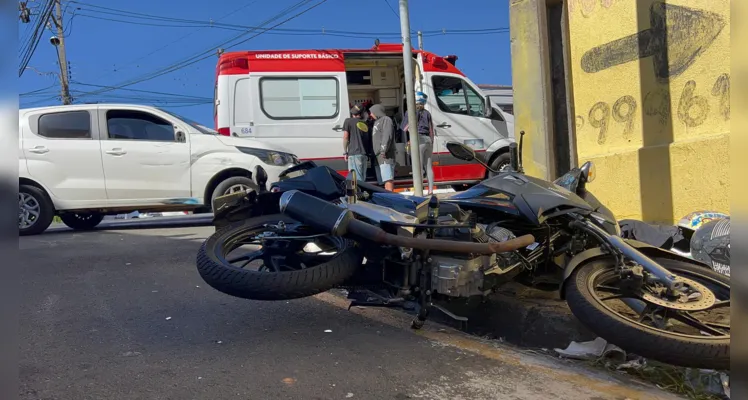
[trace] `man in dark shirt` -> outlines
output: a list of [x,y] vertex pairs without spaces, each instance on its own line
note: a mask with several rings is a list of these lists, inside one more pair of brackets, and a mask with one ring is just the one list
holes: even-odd
[[351,117],[346,119],[343,126],[344,132],[343,138],[344,158],[348,164],[348,171],[354,170],[358,179],[366,180],[366,170],[368,162],[367,151],[365,144],[368,140],[369,131],[368,124],[362,119],[360,107],[354,105],[350,111]]

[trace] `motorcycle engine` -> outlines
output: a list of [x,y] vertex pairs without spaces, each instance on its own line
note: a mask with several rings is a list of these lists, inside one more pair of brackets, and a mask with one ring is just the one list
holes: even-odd
[[[432,268],[431,290],[440,294],[455,297],[465,297],[488,294],[491,288],[484,285],[484,278],[487,273],[500,274],[512,269],[518,262],[516,255],[512,254],[472,255],[432,252],[433,270]],[[507,229],[501,227],[479,224],[474,229],[445,227],[440,229],[435,233],[436,237],[447,239],[472,241],[484,243],[505,241],[517,237]],[[439,219],[440,224],[459,224],[460,222],[448,216]]]

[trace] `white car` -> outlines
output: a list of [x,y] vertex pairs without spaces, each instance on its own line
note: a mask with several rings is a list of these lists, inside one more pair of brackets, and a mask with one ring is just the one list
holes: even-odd
[[19,111],[19,234],[24,235],[37,234],[46,230],[57,214],[67,226],[76,229],[91,229],[98,225],[106,214],[121,214],[133,211],[148,212],[193,210],[210,211],[214,197],[237,191],[265,189],[278,180],[278,175],[287,168],[298,163],[297,157],[283,149],[250,139],[220,136],[215,131],[183,117],[155,107],[125,104],[85,104],[23,109]]

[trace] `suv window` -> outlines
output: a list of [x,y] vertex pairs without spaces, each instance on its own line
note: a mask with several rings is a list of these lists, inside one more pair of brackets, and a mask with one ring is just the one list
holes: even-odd
[[91,119],[88,111],[71,111],[67,112],[60,112],[41,115],[38,120],[38,134],[43,137],[55,139],[91,139]]
[[175,141],[175,134],[174,129],[171,123],[161,118],[149,113],[139,111],[123,110],[110,110],[106,112],[108,137],[117,140],[171,141]]
[[216,135],[219,133],[214,130],[198,123],[195,121],[170,111],[160,108],[158,108],[160,111],[170,115],[179,120],[190,125],[201,133],[211,135]]
[[336,117],[339,111],[338,80],[332,77],[288,78],[271,78],[267,77],[260,80],[260,95],[261,109],[270,119],[324,119]]
[[432,81],[437,99],[437,103],[440,109],[444,112],[480,117],[484,115],[483,110],[485,104],[482,96],[466,82],[462,79],[454,77],[438,76],[433,76]]

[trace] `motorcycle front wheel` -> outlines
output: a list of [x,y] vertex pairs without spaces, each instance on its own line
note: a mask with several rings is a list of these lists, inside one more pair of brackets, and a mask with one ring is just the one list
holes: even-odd
[[622,280],[614,268],[614,260],[608,258],[593,260],[577,268],[565,284],[566,300],[573,314],[595,334],[629,352],[648,358],[677,366],[723,370],[730,370],[730,278],[701,265],[661,258],[654,260],[677,275],[690,280],[709,289],[714,296],[706,295],[693,302],[672,300],[668,301],[653,295],[652,288],[645,288],[637,295],[625,294],[617,284]]
[[216,290],[235,297],[258,300],[285,300],[311,296],[328,290],[349,279],[361,264],[363,258],[354,242],[343,238],[315,232],[287,216],[279,214],[253,218],[231,224],[211,235],[203,244],[197,253],[197,269],[203,280]]

